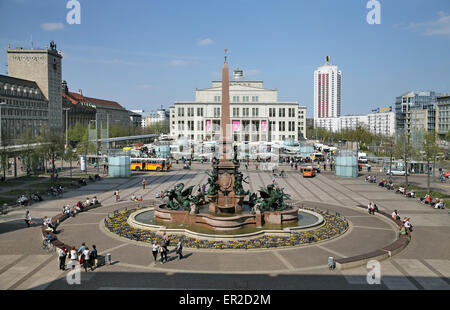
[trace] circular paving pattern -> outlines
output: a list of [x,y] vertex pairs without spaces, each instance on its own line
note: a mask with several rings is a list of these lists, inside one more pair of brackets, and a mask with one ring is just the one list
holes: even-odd
[[[249,240],[242,239],[226,240],[228,241],[218,240],[208,240],[189,237],[182,233],[174,234],[169,235],[171,245],[183,240],[183,246],[187,248],[204,249],[251,249],[293,247],[331,239],[336,237],[346,232],[348,228],[348,223],[346,219],[317,209],[308,209],[304,208],[319,214],[324,218],[324,224],[317,228],[305,231],[291,232],[289,237],[277,236],[270,236],[266,235],[261,237]],[[104,220],[105,226],[110,232],[127,239],[149,243],[160,242],[163,238],[155,232],[132,227],[128,223],[128,219],[131,214],[146,207],[138,207],[119,211]]]

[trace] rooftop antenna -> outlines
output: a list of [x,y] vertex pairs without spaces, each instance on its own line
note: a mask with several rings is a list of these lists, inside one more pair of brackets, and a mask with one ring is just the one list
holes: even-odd
[[227,63],[227,48],[224,49],[225,55],[225,63]]
[[326,56],[326,62],[328,66],[330,60],[330,56]]

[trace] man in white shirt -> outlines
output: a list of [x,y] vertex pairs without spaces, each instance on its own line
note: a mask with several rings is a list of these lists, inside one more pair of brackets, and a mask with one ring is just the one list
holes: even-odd
[[65,269],[66,253],[65,248],[60,248],[58,249],[59,265],[59,269],[64,271]]

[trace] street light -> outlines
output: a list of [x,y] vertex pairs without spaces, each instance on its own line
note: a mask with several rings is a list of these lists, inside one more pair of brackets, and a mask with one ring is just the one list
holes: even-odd
[[71,109],[69,108],[63,108],[63,111],[66,111],[66,127],[65,125],[66,129],[66,149],[68,146],[68,111]]

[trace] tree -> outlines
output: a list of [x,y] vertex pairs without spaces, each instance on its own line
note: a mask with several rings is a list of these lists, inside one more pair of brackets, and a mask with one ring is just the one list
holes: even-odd
[[408,142],[409,138],[405,133],[401,133],[396,137],[396,141],[394,151],[395,156],[399,158],[403,158],[404,162],[405,178],[405,182],[407,188],[408,186],[408,170],[409,172],[408,165],[408,161],[411,155],[411,147],[409,141]]
[[21,155],[22,166],[26,169],[27,176],[29,176],[31,172],[36,166],[37,162],[39,159],[38,152],[35,152],[35,149],[31,145],[38,142],[38,138],[34,135],[31,128],[27,128],[21,136],[17,139],[17,144],[26,146],[24,147],[26,148],[22,150]]
[[440,149],[437,144],[436,132],[432,131],[428,131],[424,134],[423,147],[423,152],[422,150],[423,157],[427,162],[427,169],[428,167],[427,176],[427,184],[428,194],[430,194],[430,162],[435,160],[440,151]]
[[78,158],[78,156],[75,149],[74,149],[72,145],[69,144],[66,149],[64,153],[63,158],[64,160],[69,161],[70,167],[70,176],[72,179],[72,160],[74,160]]
[[[55,160],[63,155],[64,151],[64,139],[62,135],[50,130],[46,130],[40,138],[42,144],[41,149],[45,159],[49,159],[51,161],[52,169],[52,173],[54,173],[56,169],[55,168]],[[53,182],[53,177],[52,180]]]

